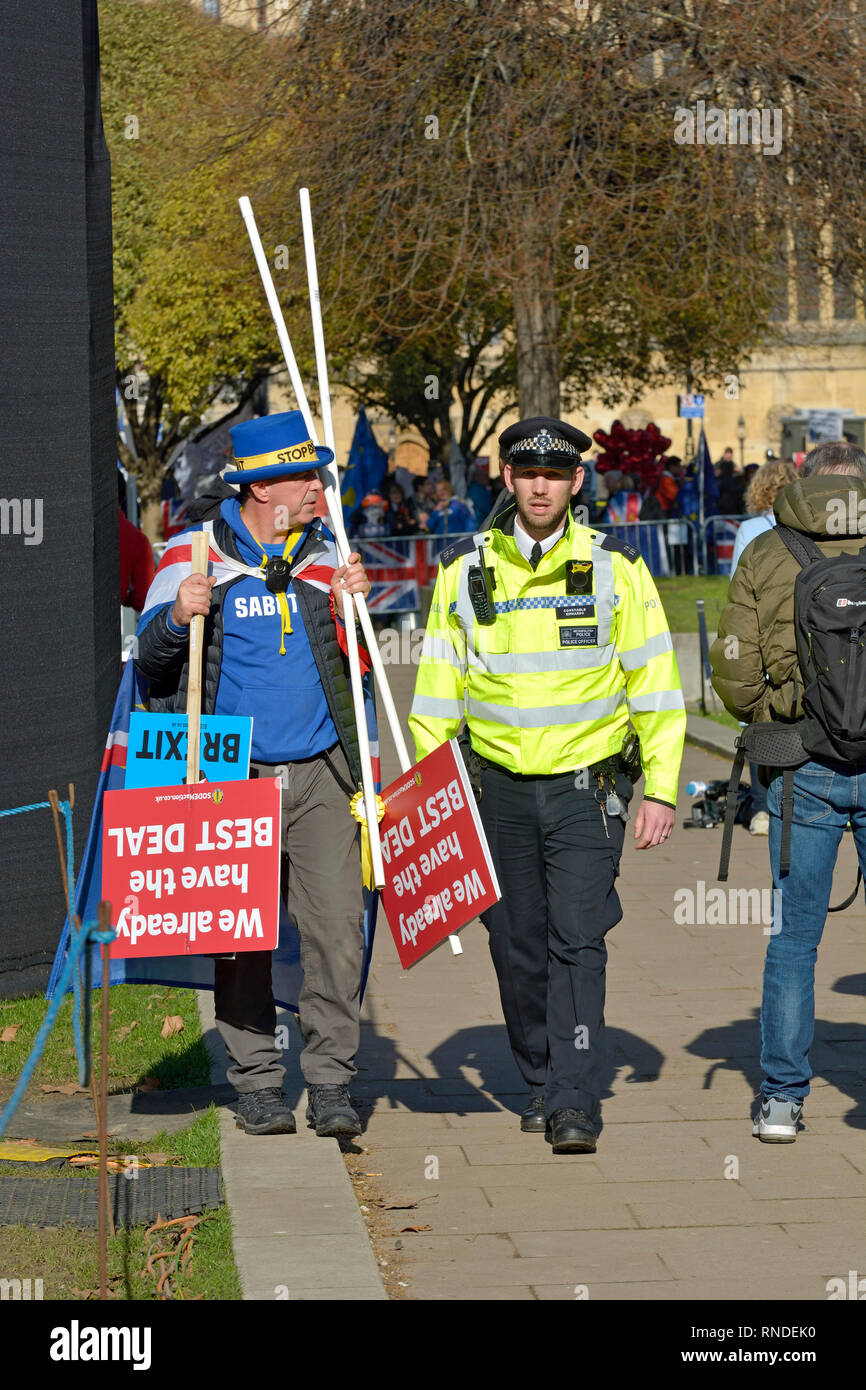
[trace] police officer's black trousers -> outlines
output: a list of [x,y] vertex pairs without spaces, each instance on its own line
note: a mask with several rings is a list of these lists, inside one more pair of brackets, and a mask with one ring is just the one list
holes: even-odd
[[[483,769],[479,808],[503,897],[481,917],[487,927],[510,1043],[520,1071],[534,1094],[544,1092],[547,1117],[560,1108],[582,1109],[594,1120],[598,1115],[604,1048],[606,932],[622,919],[622,910],[615,886],[624,837],[624,824],[620,816],[607,816],[607,835],[592,779],[573,773],[553,777],[521,778],[489,764]],[[624,802],[631,798],[632,785],[619,773],[615,788]]]

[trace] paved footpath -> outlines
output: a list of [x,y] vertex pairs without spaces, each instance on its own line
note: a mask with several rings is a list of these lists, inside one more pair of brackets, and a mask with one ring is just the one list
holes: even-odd
[[[682,830],[687,780],[728,777],[731,762],[687,745],[681,782],[679,824],[670,845],[638,854],[627,844],[619,883],[625,918],[609,935],[607,1020],[610,1060],[597,1155],[555,1157],[541,1135],[521,1135],[516,1117],[526,1097],[508,1047],[484,928],[476,921],[461,932],[464,954],[454,958],[447,944],[404,973],[381,913],[368,993],[356,1093],[369,1116],[363,1140],[384,1204],[405,1208],[386,1212],[387,1243],[408,1299],[827,1299],[827,1280],[866,1270],[866,1029],[863,1018],[863,894],[852,908],[829,919],[818,961],[813,1088],[805,1112],[806,1128],[794,1146],[764,1146],[751,1136],[747,1113],[760,1079],[757,1062],[764,923],[716,925],[673,921],[676,906],[715,888],[721,831]],[[736,829],[729,888],[768,889],[767,841]],[[856,862],[850,835],[843,842],[832,900],[841,902],[854,884]],[[407,711],[416,668],[390,667],[399,708]],[[384,781],[399,772],[387,732],[382,730]]]

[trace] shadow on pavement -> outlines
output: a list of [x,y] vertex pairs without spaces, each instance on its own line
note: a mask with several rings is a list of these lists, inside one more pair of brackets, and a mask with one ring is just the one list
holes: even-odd
[[[866,1128],[866,1025],[854,1022],[841,1022],[818,1018],[816,1022],[814,1040],[810,1053],[813,1086],[816,1080],[827,1082],[853,1101],[855,1107],[844,1116],[845,1122],[854,1128]],[[743,1075],[753,1093],[757,1093],[763,1078],[759,1062],[760,1046],[759,1011],[756,1007],[750,1018],[737,1020],[726,1025],[705,1030],[686,1049],[690,1054],[711,1061],[703,1081],[703,1091],[712,1090],[714,1078],[719,1071],[735,1071]],[[833,988],[842,993],[862,993],[866,975],[853,975],[839,980]]]
[[[390,1036],[379,1030],[376,1021],[363,1021],[358,1074],[351,1086],[362,1120],[378,1107],[402,1108],[415,1113],[444,1112],[459,1115],[504,1111],[519,1114],[526,1104],[527,1089],[512,1058],[504,1024],[486,1024],[459,1030],[428,1053],[434,1072],[427,1076]],[[619,1072],[626,1083],[647,1083],[659,1079],[665,1056],[653,1044],[622,1028],[609,1027],[606,1032],[606,1059],[602,1075],[602,1101],[610,1096]],[[290,1104],[294,1101],[287,1076],[286,1094]]]

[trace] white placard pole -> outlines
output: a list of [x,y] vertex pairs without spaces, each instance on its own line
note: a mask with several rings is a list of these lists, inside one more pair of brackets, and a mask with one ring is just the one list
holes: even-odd
[[[374,880],[377,889],[385,886],[385,877],[379,833],[374,784],[355,626],[353,596],[344,593],[343,601],[352,694],[361,758],[364,811],[368,829]],[[254,216],[249,198],[241,197],[239,202],[295,395],[311,440],[318,447],[318,441],[305,392]],[[340,533],[336,528],[331,489],[328,485],[331,470],[324,465],[320,471],[340,564],[346,564],[349,552],[348,543],[342,523],[342,513],[338,511]],[[359,595],[354,597],[360,610],[364,598]]]

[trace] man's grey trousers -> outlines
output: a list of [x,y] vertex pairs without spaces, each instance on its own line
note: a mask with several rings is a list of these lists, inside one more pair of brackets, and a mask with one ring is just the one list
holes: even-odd
[[[251,764],[251,775],[282,777],[282,848],[289,862],[287,907],[299,930],[304,981],[299,1001],[299,1022],[304,1045],[299,1064],[307,1084],[347,1084],[354,1074],[359,1037],[360,989],[363,959],[363,897],[357,825],[349,810],[350,773],[342,749],[337,745],[326,753],[285,765]],[[226,1076],[240,1094],[282,1084],[285,1071],[275,1040],[276,1012],[271,985],[271,952],[242,952],[235,959],[215,961],[215,1011],[217,1026],[233,1062]]]

